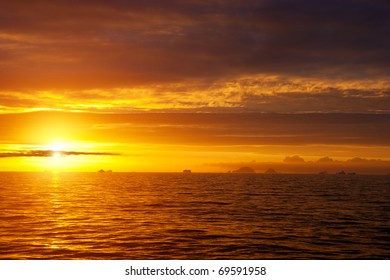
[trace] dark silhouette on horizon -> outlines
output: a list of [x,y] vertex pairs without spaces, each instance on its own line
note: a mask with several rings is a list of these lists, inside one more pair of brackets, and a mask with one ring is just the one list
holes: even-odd
[[236,170],[233,170],[232,173],[256,173],[254,169],[250,167],[242,167]]
[[268,169],[263,173],[268,174],[277,174],[277,173],[274,169],[270,168]]

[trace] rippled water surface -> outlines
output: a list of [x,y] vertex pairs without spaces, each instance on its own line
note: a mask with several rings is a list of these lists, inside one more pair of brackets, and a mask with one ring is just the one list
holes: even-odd
[[319,259],[390,259],[390,176],[285,175],[237,174],[89,173],[0,173],[0,259]]

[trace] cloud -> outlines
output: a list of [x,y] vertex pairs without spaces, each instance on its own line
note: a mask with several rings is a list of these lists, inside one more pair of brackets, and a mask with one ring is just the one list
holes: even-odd
[[305,162],[305,160],[301,157],[297,155],[293,155],[295,156],[287,156],[283,161],[284,163],[291,164],[301,164]]
[[121,155],[117,153],[97,152],[86,152],[68,151],[64,151],[42,150],[20,150],[22,151],[18,151],[2,152],[0,154],[0,158],[4,158],[33,157],[51,157],[55,155],[56,156],[89,156],[93,155],[100,156],[114,156]]
[[60,110],[69,110],[118,113],[136,111],[177,112],[273,112],[284,113],[309,113],[314,112],[325,113],[332,112],[355,113],[389,113],[390,95],[390,82],[385,80],[371,81],[336,81],[307,78],[290,78],[281,76],[261,75],[255,75],[232,80],[221,80],[211,84],[202,82],[170,83],[151,86],[125,88],[74,90],[0,91],[0,111],[6,112],[35,110],[45,108]]
[[47,109],[113,113],[154,111],[161,112],[224,112],[321,113],[335,112],[354,113],[389,113],[390,95],[389,73],[390,43],[388,37],[390,32],[389,5],[383,0],[328,0],[317,3],[309,0],[281,1],[261,0],[194,1],[190,0],[164,2],[153,0],[141,1],[52,1],[44,0],[30,1],[20,0],[3,3],[0,12],[0,113]]
[[328,157],[324,157],[317,160],[317,163],[323,164],[321,163],[326,164],[335,162],[333,159],[327,156]]
[[308,0],[286,1],[233,1],[171,1],[167,3],[155,0],[143,1],[55,1],[39,0],[35,1],[10,1],[2,4],[0,36],[0,70],[2,87],[9,89],[21,88],[36,89],[48,88],[67,89],[114,88],[198,80],[213,82],[223,79],[232,79],[245,75],[264,74],[293,75],[334,79],[384,79],[390,75],[389,63],[389,6],[385,0],[331,0],[315,2]]

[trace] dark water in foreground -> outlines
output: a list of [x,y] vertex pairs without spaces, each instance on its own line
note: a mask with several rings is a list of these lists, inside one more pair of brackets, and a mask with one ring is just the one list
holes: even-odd
[[0,259],[7,259],[319,259],[390,259],[390,176],[285,175],[229,174],[84,173],[0,173]]

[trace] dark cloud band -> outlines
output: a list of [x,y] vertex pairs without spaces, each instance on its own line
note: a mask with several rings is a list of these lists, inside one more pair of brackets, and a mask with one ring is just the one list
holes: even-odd
[[284,0],[214,1],[141,1],[85,1],[55,1],[39,0],[35,1],[10,1],[3,3],[0,12],[1,83],[3,87],[14,88],[23,85],[34,88],[51,87],[71,87],[78,88],[135,86],[133,85],[200,79],[211,81],[243,75],[266,73],[332,78],[343,78],[376,79],[390,76],[390,40],[390,6],[386,0],[330,0],[320,1],[302,0],[288,1]]
[[116,156],[121,155],[117,153],[95,152],[84,152],[68,151],[64,151],[42,150],[24,150],[22,151],[16,151],[6,152],[0,153],[0,158],[31,157],[51,157],[55,155],[56,156]]

